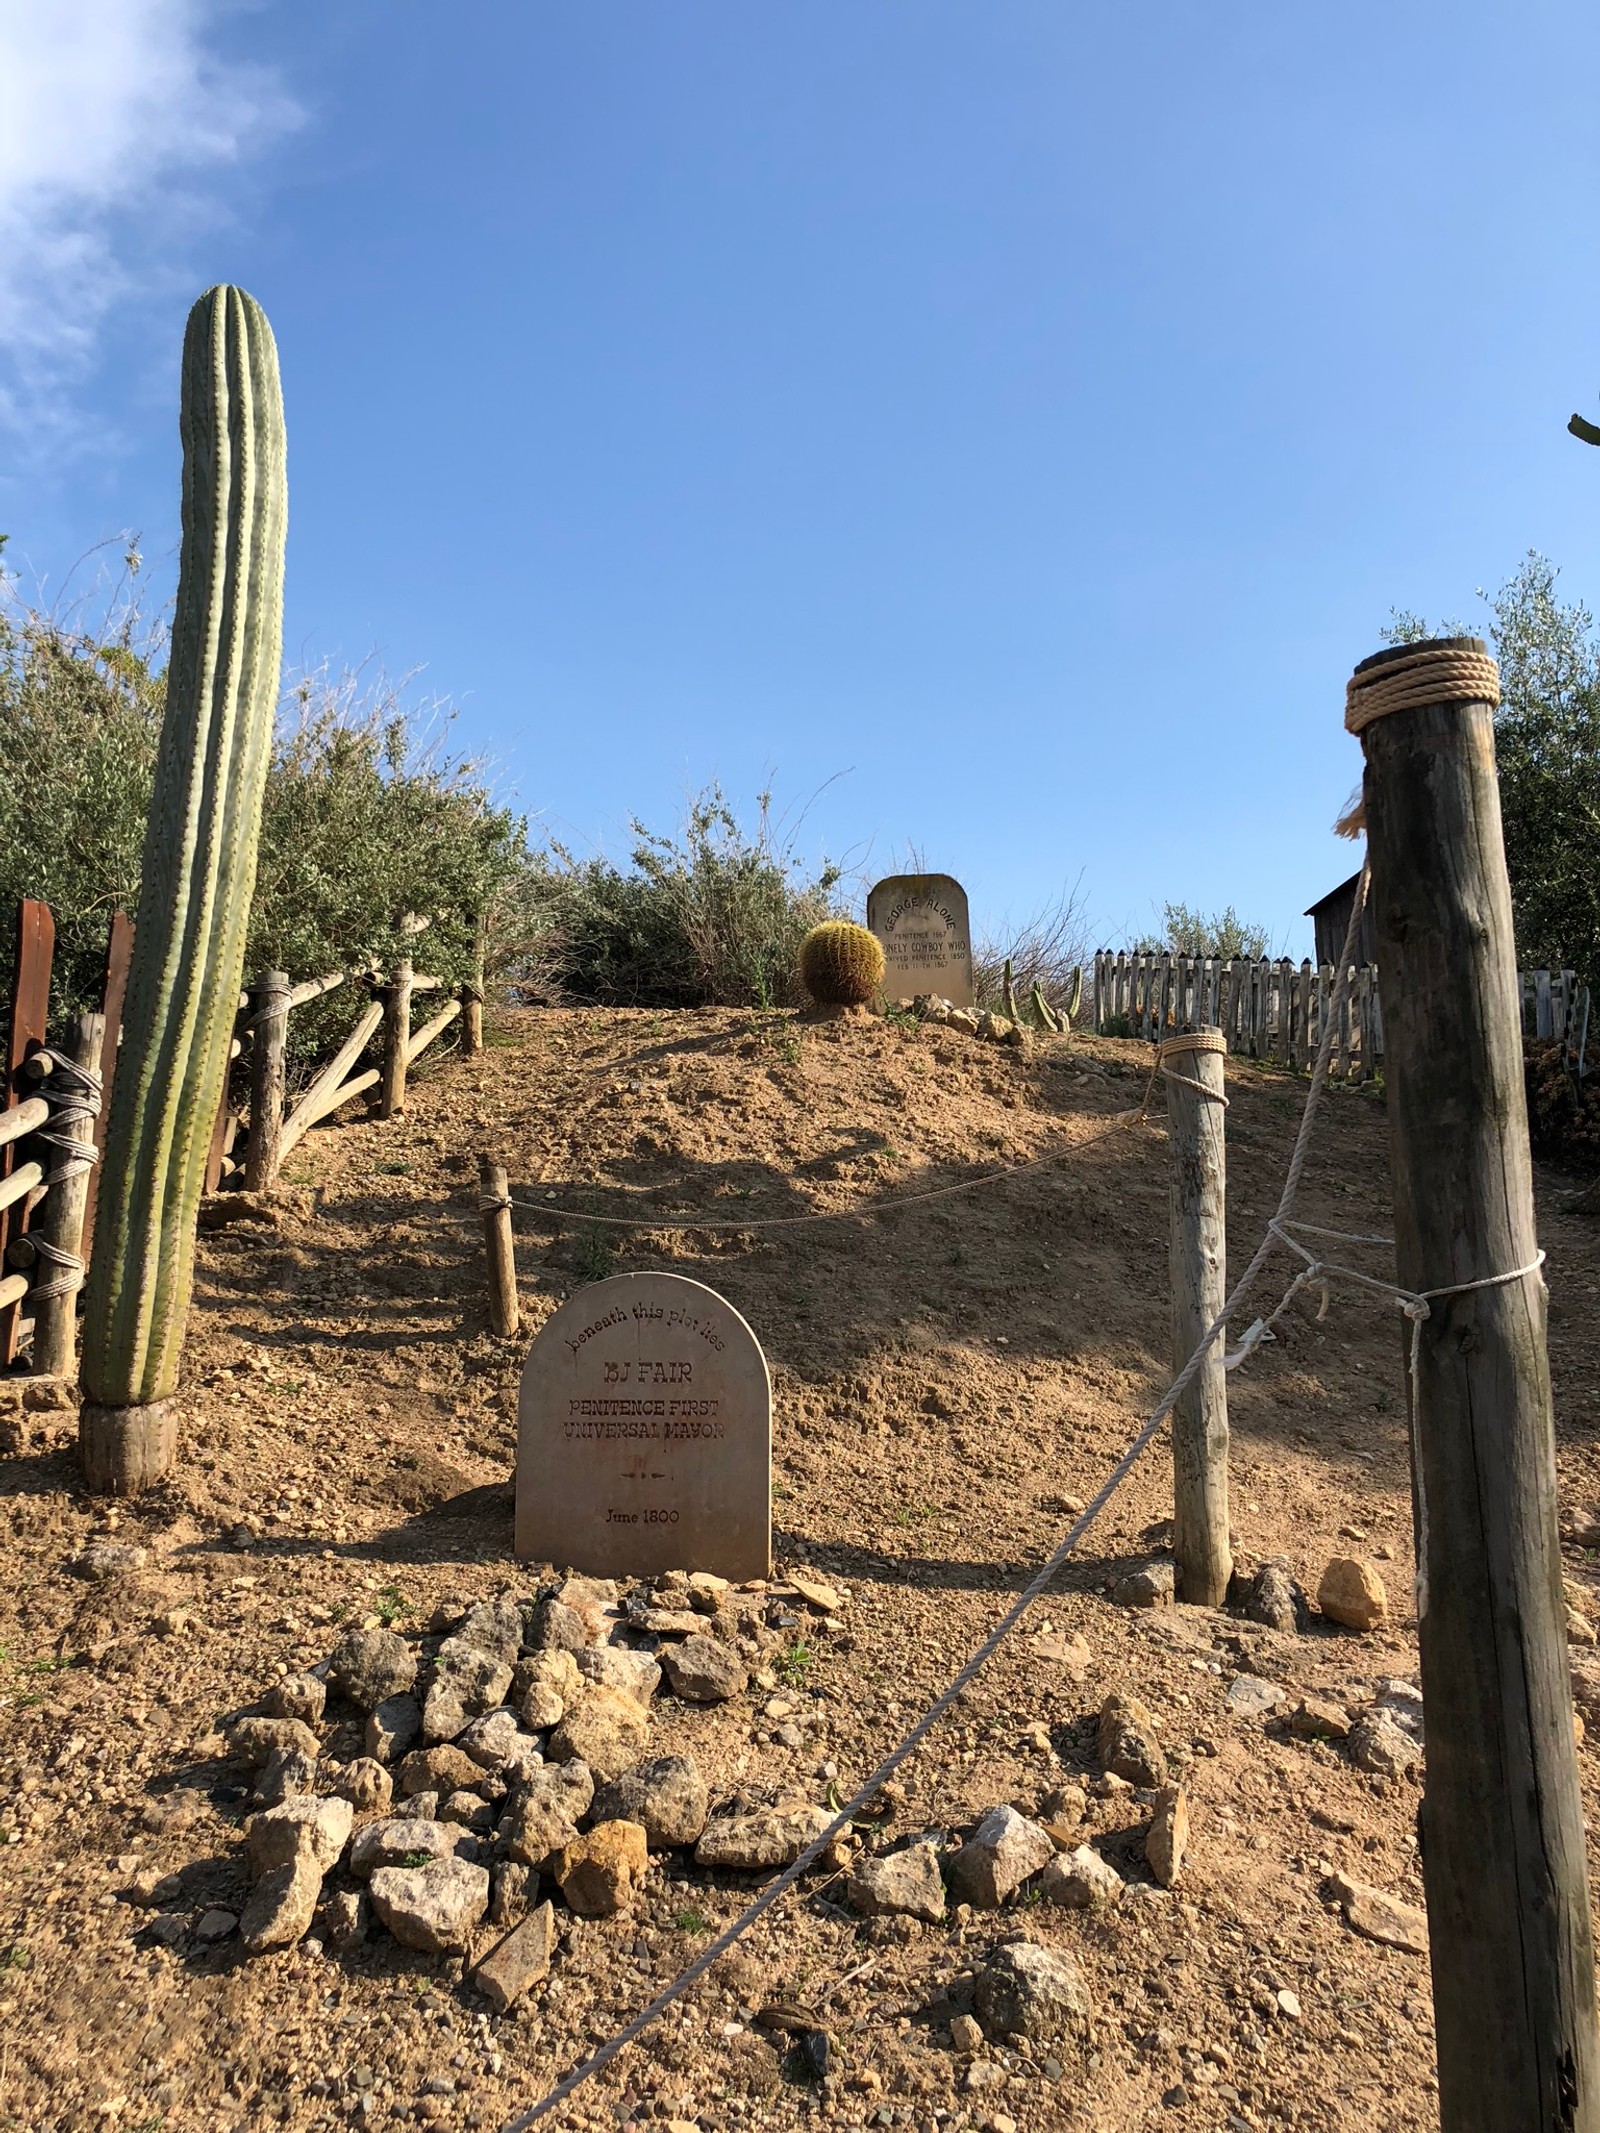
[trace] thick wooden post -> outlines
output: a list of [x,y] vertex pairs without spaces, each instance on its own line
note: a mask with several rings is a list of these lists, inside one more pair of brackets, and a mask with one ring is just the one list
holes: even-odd
[[[1219,1029],[1208,1028],[1166,1039],[1158,1054],[1166,1091],[1171,1154],[1169,1267],[1171,1284],[1173,1369],[1180,1371],[1221,1312],[1226,1301],[1224,1036]],[[1228,1506],[1228,1414],[1222,1337],[1218,1336],[1173,1411],[1174,1545],[1180,1599],[1215,1608],[1224,1602],[1232,1569]]]
[[409,958],[400,961],[388,986],[384,989],[383,1056],[378,1112],[380,1118],[391,1118],[403,1109],[405,1103],[407,1064],[410,1039],[410,1011],[413,986],[413,964]]
[[1422,1857],[1429,1921],[1443,2133],[1594,2133],[1600,2126],[1600,2068],[1586,1859],[1565,1641],[1544,1280],[1532,1268],[1536,1247],[1512,913],[1503,848],[1494,743],[1495,672],[1478,639],[1453,639],[1381,653],[1356,669],[1345,723],[1361,733],[1394,1185],[1397,1279],[1412,1293],[1434,1292],[1419,1334],[1411,1395],[1421,1661],[1427,1728]]
[[476,922],[473,975],[461,991],[463,1028],[462,1033],[462,1052],[465,1057],[476,1056],[482,1049],[482,1018],[487,928],[485,918],[480,915]]
[[480,1186],[480,1208],[483,1218],[488,1275],[490,1323],[495,1335],[509,1338],[517,1333],[520,1322],[509,1189],[505,1167],[486,1156],[479,1157]]
[[291,987],[287,972],[273,970],[263,973],[249,989],[253,1047],[251,1062],[251,1105],[249,1137],[246,1152],[246,1189],[256,1192],[270,1190],[278,1175],[284,1114],[285,1057]]
[[75,1022],[65,1070],[57,1066],[45,1085],[52,1102],[50,1129],[53,1158],[47,1180],[49,1188],[30,1237],[38,1253],[39,1270],[32,1294],[34,1325],[31,1360],[34,1373],[62,1378],[72,1372],[75,1353],[77,1298],[83,1283],[82,1243],[89,1182],[94,1167],[93,1134],[101,1099],[83,1073],[97,1070],[104,1037],[104,1016],[98,1012],[80,1015]]

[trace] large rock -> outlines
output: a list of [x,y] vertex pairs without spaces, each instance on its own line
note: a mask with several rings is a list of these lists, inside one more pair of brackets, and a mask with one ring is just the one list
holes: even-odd
[[603,1785],[595,1794],[592,1808],[597,1819],[629,1821],[644,1826],[651,1849],[665,1849],[695,1844],[705,1827],[709,1801],[707,1784],[696,1762],[687,1755],[674,1755],[643,1762]]
[[452,1744],[442,1744],[431,1748],[414,1751],[405,1757],[397,1773],[398,1788],[403,1798],[431,1790],[441,1794],[475,1785],[483,1775],[481,1767],[462,1749]]
[[264,1768],[276,1754],[300,1753],[315,1762],[321,1746],[316,1735],[302,1720],[250,1715],[233,1720],[224,1730],[231,1755],[255,1770]]
[[256,1796],[264,1806],[274,1806],[283,1801],[312,1794],[317,1786],[318,1759],[298,1748],[274,1750],[257,1779]]
[[1347,1742],[1348,1755],[1358,1768],[1392,1778],[1409,1777],[1422,1769],[1423,1751],[1418,1742],[1385,1709],[1371,1708],[1357,1715],[1351,1725]]
[[832,1818],[824,1809],[806,1807],[787,1810],[769,1809],[747,1814],[715,1816],[708,1820],[697,1844],[694,1857],[699,1865],[736,1871],[755,1871],[788,1866],[828,1828]]
[[1226,1707],[1233,1716],[1244,1719],[1263,1719],[1268,1717],[1286,1701],[1285,1692],[1277,1685],[1254,1674],[1240,1673],[1230,1684],[1224,1699]]
[[501,1707],[472,1722],[458,1737],[455,1745],[483,1770],[501,1775],[510,1783],[521,1782],[544,1761],[538,1743],[533,1735],[523,1730],[515,1710]]
[[521,1607],[511,1595],[503,1595],[495,1600],[480,1602],[470,1610],[455,1633],[455,1641],[471,1645],[499,1660],[514,1665],[519,1657],[524,1640],[525,1622]]
[[314,1917],[322,1886],[322,1872],[310,1851],[298,1853],[263,1872],[256,1881],[239,1919],[239,1940],[246,1952],[254,1954],[294,1944],[304,1936]]
[[498,2013],[506,2013],[523,1998],[530,1987],[547,1975],[555,1938],[553,1906],[547,1901],[511,1929],[474,1968],[470,1980]]
[[1348,1737],[1351,1719],[1344,1707],[1328,1699],[1311,1696],[1302,1699],[1290,1716],[1289,1729],[1296,1738],[1308,1740],[1342,1740]]
[[519,1923],[536,1905],[540,1876],[522,1861],[506,1859],[493,1869],[489,1919],[490,1923],[503,1929]]
[[1166,1889],[1175,1886],[1181,1875],[1189,1834],[1189,1811],[1186,1791],[1180,1784],[1163,1787],[1143,1843],[1146,1859],[1157,1882]]
[[585,1684],[573,1653],[566,1649],[542,1650],[521,1662],[515,1672],[510,1701],[532,1731],[545,1731],[560,1724],[568,1707],[575,1704],[585,1692]]
[[295,1719],[314,1727],[323,1717],[326,1701],[326,1686],[313,1674],[301,1673],[284,1678],[273,1685],[262,1698],[262,1707],[267,1716]]
[[1125,1575],[1114,1584],[1113,1599],[1118,1605],[1143,1609],[1161,1609],[1173,1607],[1176,1597],[1176,1570],[1173,1562],[1163,1559],[1154,1559]]
[[403,1694],[385,1699],[370,1712],[365,1724],[364,1745],[368,1756],[385,1764],[406,1755],[421,1734],[421,1706],[413,1695]]
[[648,1705],[659,1687],[662,1677],[662,1668],[649,1653],[611,1645],[590,1647],[576,1656],[577,1669],[584,1679],[630,1696],[642,1706]]
[[430,1953],[446,1953],[463,1948],[488,1908],[489,1876],[485,1868],[455,1857],[435,1857],[422,1867],[386,1866],[373,1871],[370,1887],[373,1905],[382,1922],[401,1944]]
[[616,1820],[600,1823],[561,1852],[554,1867],[555,1878],[570,1908],[582,1917],[610,1916],[627,1907],[649,1869],[646,1833],[638,1823]]
[[1051,1860],[1044,1870],[1039,1884],[1041,1899],[1067,1908],[1089,1910],[1109,1908],[1120,1901],[1126,1890],[1121,1875],[1089,1845],[1080,1845]]
[[697,1633],[687,1636],[680,1644],[662,1646],[661,1662],[674,1692],[688,1700],[703,1703],[721,1702],[744,1692],[748,1684],[747,1672],[732,1650],[719,1640]]
[[398,1817],[370,1824],[356,1836],[350,1847],[349,1864],[351,1874],[362,1879],[384,1868],[421,1865],[423,1859],[474,1857],[478,1848],[470,1832],[460,1825],[413,1817]]
[[364,1710],[371,1711],[386,1700],[408,1693],[416,1682],[418,1667],[417,1656],[411,1646],[392,1630],[376,1627],[350,1630],[338,1641],[328,1661],[328,1683]]
[[1276,1558],[1263,1565],[1244,1591],[1243,1607],[1246,1618],[1284,1634],[1294,1634],[1298,1628],[1300,1594],[1286,1559]]
[[382,1763],[371,1757],[359,1757],[347,1764],[339,1774],[335,1786],[336,1794],[348,1802],[357,1813],[388,1814],[392,1804],[393,1784],[391,1775]]
[[589,1811],[594,1795],[593,1777],[586,1764],[578,1761],[542,1767],[531,1775],[525,1788],[514,1795],[499,1824],[499,1835],[511,1857],[537,1869],[576,1840],[579,1823]]
[[1092,2005],[1076,1964],[1069,1956],[1024,1941],[996,1947],[977,1977],[974,1996],[978,2016],[989,2036],[997,2039],[1020,2035],[1039,2043],[1086,2042],[1092,2019]]
[[1097,1734],[1098,1750],[1103,1769],[1137,1787],[1155,1787],[1165,1782],[1168,1775],[1167,1757],[1159,1742],[1155,1717],[1139,1700],[1131,1696],[1113,1695],[1106,1698],[1099,1715]]
[[904,1914],[937,1924],[945,1917],[945,1893],[937,1846],[932,1842],[921,1842],[881,1857],[866,1857],[857,1862],[847,1879],[846,1894],[851,1907],[864,1915]]
[[503,1703],[512,1681],[513,1664],[457,1637],[446,1638],[438,1649],[434,1678],[423,1703],[422,1726],[423,1737],[431,1741],[452,1741],[468,1723]]
[[346,1799],[300,1797],[269,1808],[251,1818],[246,1847],[253,1877],[303,1856],[312,1859],[319,1877],[335,1864],[350,1838],[353,1820],[352,1804]]
[[577,1611],[552,1598],[541,1601],[534,1609],[529,1644],[534,1651],[564,1650],[574,1652],[584,1649],[591,1641],[583,1619]]
[[950,1881],[962,1898],[977,1908],[995,1908],[1055,1856],[1055,1847],[1046,1829],[1006,1804],[990,1810],[950,1861]]
[[1384,1584],[1375,1566],[1361,1557],[1340,1556],[1332,1559],[1324,1571],[1318,1589],[1318,1606],[1325,1617],[1351,1629],[1364,1632],[1379,1628],[1387,1620],[1388,1604]]
[[648,1738],[648,1716],[632,1697],[601,1687],[592,1687],[566,1715],[549,1739],[548,1752],[553,1762],[581,1761],[602,1781],[619,1776],[638,1760]]
[[1337,1871],[1329,1878],[1328,1891],[1339,1901],[1351,1929],[1369,1939],[1419,1956],[1428,1953],[1428,1925],[1425,1911]]

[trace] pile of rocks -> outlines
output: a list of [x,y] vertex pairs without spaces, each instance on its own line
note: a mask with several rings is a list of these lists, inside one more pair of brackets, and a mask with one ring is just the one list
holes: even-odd
[[1029,1034],[1025,1027],[1006,1016],[989,1011],[958,1007],[940,996],[924,994],[913,997],[909,1010],[921,1020],[951,1028],[987,1041],[1023,1048],[1028,1044]]
[[[349,1630],[317,1668],[281,1680],[225,1727],[228,1752],[250,1770],[257,1809],[246,1829],[251,1892],[239,1915],[207,1914],[205,1940],[237,1939],[253,1955],[297,1943],[321,1913],[323,1937],[341,1952],[359,1946],[376,1921],[405,1946],[431,1953],[473,1955],[473,1979],[498,2009],[512,2005],[548,1968],[557,1932],[551,1889],[573,1913],[598,1918],[629,1908],[656,1852],[688,1848],[706,1868],[761,1871],[789,1864],[829,1823],[827,1810],[800,1799],[736,1797],[716,1805],[692,1755],[648,1755],[652,1703],[663,1684],[689,1704],[715,1704],[741,1695],[775,1641],[811,1614],[836,1615],[844,1596],[810,1579],[735,1588],[718,1577],[667,1577],[623,1599],[613,1581],[571,1576],[535,1600],[507,1594],[439,1623],[425,1648],[376,1623]],[[326,1754],[324,1734],[343,1706],[357,1716],[364,1752],[341,1762]]]

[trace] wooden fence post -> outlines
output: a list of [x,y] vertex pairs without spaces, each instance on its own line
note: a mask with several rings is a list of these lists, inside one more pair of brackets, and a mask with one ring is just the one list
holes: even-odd
[[482,1051],[482,1013],[486,951],[486,920],[481,914],[476,921],[473,970],[471,977],[462,989],[462,1052],[465,1057],[475,1056]]
[[31,1366],[36,1374],[63,1378],[72,1372],[76,1341],[77,1297],[83,1283],[82,1243],[90,1177],[94,1169],[93,1136],[101,1099],[85,1076],[97,1072],[104,1040],[104,1015],[96,1011],[77,1017],[64,1068],[55,1065],[44,1086],[53,1106],[48,1143],[56,1152],[47,1177],[48,1192],[28,1240],[35,1246],[38,1270],[31,1296],[34,1318]]
[[1517,974],[1494,752],[1495,673],[1480,640],[1459,638],[1395,648],[1362,662],[1351,682],[1346,725],[1362,735],[1393,1171],[1398,1281],[1432,1303],[1418,1329],[1410,1396],[1419,1565],[1417,1605],[1427,1732],[1421,1863],[1429,1908],[1441,2125],[1445,2133],[1510,2133],[1511,2128],[1591,2133],[1600,2125],[1600,2060],[1585,1847],[1565,1641],[1544,1284],[1537,1271]]
[[[1173,1370],[1182,1369],[1226,1301],[1224,1077],[1225,1037],[1220,1029],[1207,1028],[1165,1040],[1158,1055],[1166,1090],[1171,1155],[1169,1264],[1172,1296]],[[1217,1337],[1173,1411],[1174,1546],[1180,1598],[1188,1603],[1215,1607],[1223,1604],[1232,1572],[1228,1508],[1228,1422],[1223,1340]]]
[[251,1060],[251,1107],[245,1169],[245,1189],[256,1192],[271,1190],[277,1179],[284,1114],[285,1057],[291,987],[288,973],[272,969],[259,976],[249,990],[253,1050]]
[[393,977],[383,992],[383,1057],[379,1096],[378,1116],[387,1120],[403,1109],[405,1103],[407,1063],[410,1035],[410,1010],[413,985],[413,963],[408,957],[397,962]]
[[485,1155],[479,1158],[480,1208],[483,1218],[489,1282],[489,1313],[492,1330],[500,1337],[514,1336],[519,1329],[520,1317],[516,1277],[510,1195],[505,1168]]
[[[16,942],[12,998],[5,1060],[5,1083],[0,1089],[0,1108],[8,1107],[20,1100],[19,1072],[31,1049],[45,1040],[55,928],[51,910],[43,902],[24,898],[17,907]],[[0,1369],[14,1361],[19,1338],[20,1304],[15,1298],[0,1304]],[[28,1201],[25,1197],[0,1210],[0,1271],[8,1243],[27,1231],[29,1216]],[[13,1176],[18,1150],[9,1144],[0,1149],[0,1180]]]

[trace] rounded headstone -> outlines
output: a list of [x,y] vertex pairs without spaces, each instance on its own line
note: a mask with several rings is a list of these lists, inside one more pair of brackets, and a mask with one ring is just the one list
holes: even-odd
[[520,1559],[547,1561],[590,1574],[648,1576],[670,1570],[711,1572],[735,1581],[766,1576],[770,1570],[771,1384],[765,1357],[749,1325],[721,1295],[685,1276],[653,1272],[617,1276],[582,1288],[548,1320],[531,1347],[521,1380],[514,1549]]
[[884,996],[891,1002],[908,1002],[921,994],[939,996],[958,1008],[974,1006],[968,901],[962,885],[946,874],[888,876],[870,891],[867,902],[867,926],[883,946],[885,957]]

